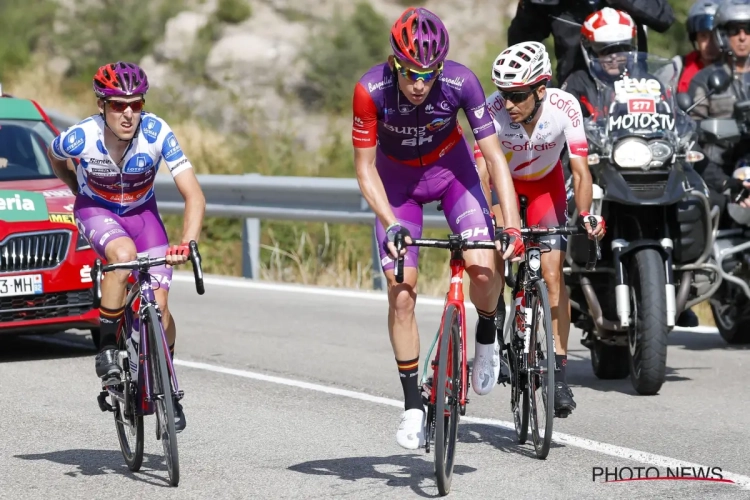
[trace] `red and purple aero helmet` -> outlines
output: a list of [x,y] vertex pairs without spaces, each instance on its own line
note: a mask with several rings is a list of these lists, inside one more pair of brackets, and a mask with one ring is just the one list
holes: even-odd
[[149,88],[148,80],[145,72],[136,64],[118,61],[119,62],[107,64],[99,68],[93,79],[93,89],[97,97],[103,99],[110,97],[130,96],[136,94],[146,94]]
[[445,60],[449,47],[449,39],[447,29],[437,15],[424,8],[416,8],[410,7],[403,12],[393,25],[391,31],[390,42],[395,56],[400,60],[412,63],[423,69],[435,66]]

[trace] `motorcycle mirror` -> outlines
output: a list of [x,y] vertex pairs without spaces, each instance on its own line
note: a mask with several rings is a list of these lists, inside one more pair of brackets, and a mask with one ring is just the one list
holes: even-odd
[[676,97],[676,101],[678,106],[682,111],[686,112],[693,104],[693,100],[689,93],[684,92],[680,92],[682,93],[677,93]]
[[707,85],[709,90],[712,94],[718,92],[723,92],[728,89],[730,83],[730,79],[728,74],[722,69],[718,69],[711,73],[708,78]]

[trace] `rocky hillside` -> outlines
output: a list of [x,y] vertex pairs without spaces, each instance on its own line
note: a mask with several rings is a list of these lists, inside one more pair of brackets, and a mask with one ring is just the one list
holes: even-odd
[[[232,0],[204,0],[170,18],[166,23],[163,38],[156,43],[153,51],[140,61],[148,73],[153,86],[170,94],[223,131],[241,129],[249,111],[264,114],[268,127],[286,129],[299,136],[308,148],[316,148],[331,125],[344,129],[347,117],[313,109],[303,97],[306,84],[307,52],[320,38],[329,35],[334,21],[345,22],[355,9],[355,2],[336,0]],[[423,3],[444,19],[451,35],[451,58],[467,63],[485,53],[488,42],[504,46],[505,35],[502,29],[505,17],[513,14],[516,2],[512,0],[436,0]],[[390,25],[407,5],[403,1],[371,0],[369,5]],[[224,19],[233,15],[230,22],[216,23],[218,13]],[[229,3],[237,14],[221,13]],[[205,78],[201,84],[195,82],[199,72]],[[346,70],[331,71],[332,79]],[[388,34],[387,30],[381,34],[385,47]],[[180,83],[185,81],[181,75],[188,75],[190,83]]]

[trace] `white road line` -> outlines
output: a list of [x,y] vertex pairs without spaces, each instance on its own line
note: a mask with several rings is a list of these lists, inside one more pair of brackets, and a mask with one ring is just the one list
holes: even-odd
[[[313,295],[372,300],[387,302],[386,292],[371,291],[373,292],[344,289],[338,289],[304,285],[287,284],[256,281],[241,278],[204,275],[204,284],[224,287],[257,290],[287,292]],[[699,326],[690,328],[675,327],[674,334],[683,331],[697,333],[714,333],[718,334],[718,330],[714,327]],[[418,296],[417,305],[444,306],[444,300],[437,298]],[[172,281],[177,281],[194,283],[194,275],[190,272],[174,272]],[[472,308],[475,306],[467,299],[465,305]],[[509,305],[506,305],[506,314],[509,314]]]
[[[272,383],[310,390],[359,400],[401,408],[404,402],[353,391],[264,374],[203,363],[174,359],[175,365]],[[659,467],[691,467],[707,469],[709,467],[664,456],[609,444],[558,432],[553,432],[553,441],[558,443],[608,455],[616,458],[629,460]],[[514,424],[506,421],[465,416],[460,419],[468,422],[493,426],[511,430],[515,429]],[[726,471],[722,471],[724,478],[732,480],[743,489],[750,490],[750,477]]]
[[[402,408],[404,402],[359,392],[254,372],[198,362],[174,359],[174,365],[180,366],[293,387],[384,405]],[[707,468],[705,466],[672,458],[592,440],[558,432],[553,432],[553,441],[558,443],[591,451],[618,458],[659,467],[684,467]],[[71,340],[45,336],[32,335],[27,338],[43,342],[65,346],[93,350],[93,346]],[[460,419],[468,422],[493,426],[511,430],[515,429],[513,422],[466,416]],[[724,478],[732,480],[743,489],[750,490],[750,477],[726,471],[722,471]]]

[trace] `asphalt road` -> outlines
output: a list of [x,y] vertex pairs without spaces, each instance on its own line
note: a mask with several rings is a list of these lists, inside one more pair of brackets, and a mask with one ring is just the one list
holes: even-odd
[[[50,336],[0,337],[0,498],[141,498],[147,495],[162,498],[400,498],[436,497],[432,454],[402,450],[394,440],[401,409],[401,389],[386,329],[387,307],[384,298],[360,293],[251,283],[242,280],[207,277],[205,296],[196,295],[190,275],[177,273],[170,303],[178,324],[177,373],[183,389],[188,428],[178,437],[182,481],[177,489],[169,487],[160,443],[153,438],[154,416],[146,419],[146,456],[141,473],[129,473],[119,450],[111,413],[102,413],[95,402],[99,389],[93,366],[94,351],[85,332],[70,331]],[[667,381],[658,396],[637,396],[628,381],[598,381],[591,372],[588,350],[579,345],[580,331],[571,333],[568,378],[579,406],[569,419],[555,419],[555,441],[546,461],[534,458],[532,444],[518,445],[511,429],[507,387],[499,386],[487,397],[472,396],[461,428],[451,498],[750,498],[750,402],[746,385],[750,377],[750,351],[727,347],[718,334],[683,330],[670,334]],[[679,480],[608,482],[592,476],[598,469],[629,474],[665,475],[679,466],[712,469],[730,482]],[[423,359],[439,323],[440,300],[418,302]],[[476,316],[471,311],[467,323],[473,325]]]

